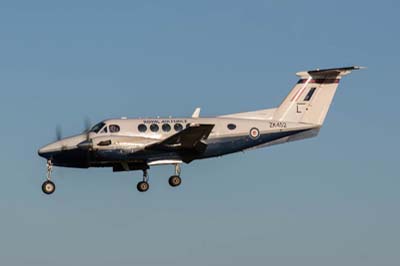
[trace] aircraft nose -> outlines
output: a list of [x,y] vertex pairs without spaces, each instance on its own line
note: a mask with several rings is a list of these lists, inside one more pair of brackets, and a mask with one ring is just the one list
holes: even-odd
[[78,144],[85,140],[86,136],[85,134],[80,134],[80,135],[69,137],[49,144],[42,147],[38,150],[38,155],[47,159],[49,159],[53,157],[57,157],[62,151],[66,151],[77,148]]
[[46,151],[45,147],[41,148],[38,150],[38,155],[44,158],[49,159],[50,156],[49,155]]
[[61,150],[62,146],[61,142],[59,141],[52,143],[44,146],[39,149],[38,151],[38,155],[47,159],[49,159],[52,153],[56,152]]

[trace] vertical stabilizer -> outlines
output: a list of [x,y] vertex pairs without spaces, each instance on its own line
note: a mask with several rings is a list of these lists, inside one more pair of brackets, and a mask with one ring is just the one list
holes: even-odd
[[274,113],[273,118],[280,121],[298,122],[322,125],[327,114],[337,88],[342,77],[348,74],[353,70],[361,69],[361,67],[354,66],[348,67],[307,71],[295,73],[300,79],[288,95]]

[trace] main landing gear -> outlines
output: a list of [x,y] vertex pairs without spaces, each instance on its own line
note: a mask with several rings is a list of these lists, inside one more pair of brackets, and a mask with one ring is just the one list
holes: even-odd
[[180,185],[182,181],[180,177],[181,169],[179,164],[175,164],[175,173],[174,175],[170,177],[168,181],[170,186],[175,187],[179,186]]
[[54,183],[49,179],[51,179],[51,175],[53,166],[51,160],[48,160],[47,163],[47,179],[42,185],[42,189],[43,193],[47,194],[48,195],[52,194],[55,191],[56,187]]
[[[175,164],[175,174],[170,177],[168,181],[169,185],[173,187],[175,187],[179,186],[182,182],[180,175],[181,171],[180,164]],[[149,178],[147,169],[144,169],[143,172],[143,180],[141,181],[137,184],[137,188],[139,192],[146,192],[149,188],[149,184],[148,182]]]
[[137,188],[139,192],[146,192],[149,188],[149,184],[148,182],[149,178],[147,169],[144,169],[143,172],[143,181],[141,181],[137,184]]

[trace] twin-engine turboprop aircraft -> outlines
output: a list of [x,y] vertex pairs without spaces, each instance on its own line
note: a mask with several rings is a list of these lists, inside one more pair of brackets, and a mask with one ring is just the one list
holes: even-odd
[[361,67],[353,66],[349,67],[307,71],[297,73],[300,79],[289,94],[277,108],[267,109],[250,112],[232,114],[209,118],[200,118],[200,111],[198,107],[190,118],[111,119],[102,121],[79,135],[62,139],[43,147],[38,151],[39,155],[47,159],[47,179],[42,186],[43,193],[52,194],[55,190],[55,184],[50,180],[53,166],[84,168],[95,167],[112,167],[113,171],[120,171],[143,170],[143,179],[137,185],[137,189],[142,193],[149,189],[149,182],[148,170],[151,166],[162,165],[175,165],[175,172],[169,179],[169,184],[174,187],[181,185],[180,166],[183,162],[189,163],[195,160],[220,156],[241,151],[299,140],[316,136],[321,128],[341,78]]

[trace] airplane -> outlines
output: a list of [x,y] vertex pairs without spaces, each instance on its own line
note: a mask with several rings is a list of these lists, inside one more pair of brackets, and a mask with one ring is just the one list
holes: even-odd
[[39,149],[38,154],[47,160],[47,176],[41,190],[46,194],[52,194],[56,189],[55,184],[51,180],[53,166],[80,168],[99,167],[110,167],[114,172],[139,170],[143,171],[143,179],[136,185],[139,192],[146,192],[149,188],[149,180],[148,169],[153,166],[162,165],[174,165],[174,173],[169,179],[169,186],[178,187],[182,181],[180,176],[182,163],[190,163],[195,160],[216,157],[225,155],[313,137],[317,136],[323,124],[337,88],[342,77],[352,72],[364,68],[357,66],[304,71],[295,74],[300,78],[293,88],[279,106],[275,108],[210,117],[200,117],[200,108],[196,108],[192,116],[187,118],[177,118],[113,119],[101,121],[81,134],[62,139],[58,133],[58,140]]

